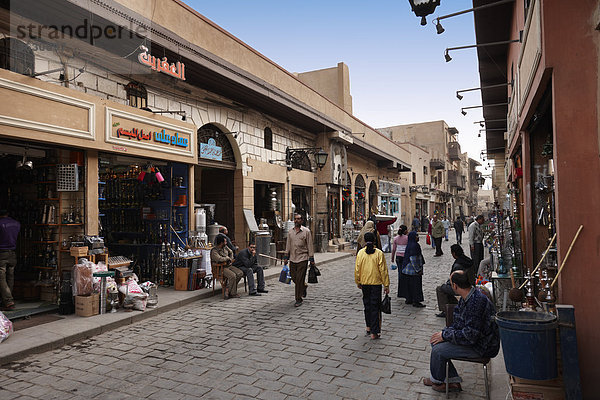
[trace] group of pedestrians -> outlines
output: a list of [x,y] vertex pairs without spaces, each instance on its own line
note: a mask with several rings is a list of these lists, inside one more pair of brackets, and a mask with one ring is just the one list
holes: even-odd
[[[469,358],[495,357],[499,350],[499,339],[498,328],[494,321],[495,307],[485,293],[475,287],[475,274],[480,261],[483,257],[483,231],[481,227],[485,219],[480,215],[469,226],[469,242],[473,260],[465,255],[460,243],[465,226],[459,218],[453,225],[457,232],[457,243],[451,246],[451,251],[454,261],[447,282],[435,289],[438,300],[439,317],[445,317],[446,304],[455,304],[452,324],[431,336],[430,376],[423,379],[423,384],[439,392],[446,391],[446,382],[450,391],[461,391],[461,379],[452,363],[451,359],[458,357]],[[389,293],[390,280],[384,254],[377,246],[377,232],[369,231],[362,232],[361,247],[357,254],[355,269],[355,282],[362,291],[367,336],[377,340],[381,337],[381,306],[382,286],[385,294]],[[423,266],[425,262],[419,242],[418,233],[414,230],[409,233],[406,225],[401,225],[392,245],[391,262],[398,266],[398,297],[406,298],[405,303],[418,307],[425,307],[422,286]],[[435,216],[431,227],[436,246],[436,257],[442,256],[441,243],[443,238],[448,236],[449,226]],[[446,378],[446,363],[450,369]]]

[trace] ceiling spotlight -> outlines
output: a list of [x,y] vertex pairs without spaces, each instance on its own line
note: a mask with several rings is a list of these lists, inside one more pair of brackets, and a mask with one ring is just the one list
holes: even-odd
[[485,156],[482,161],[485,162]]
[[485,126],[483,122],[481,122],[479,123],[481,128],[485,128],[483,127]]
[[467,114],[467,112],[463,109],[461,109],[461,112],[463,116],[466,116]]
[[445,61],[448,62],[452,60],[452,59],[449,55],[448,51],[446,51],[444,57],[445,57]]
[[482,134],[478,133],[478,137],[481,137],[481,135]]
[[459,100],[462,100],[463,98],[462,94],[461,96],[457,91],[456,96]]
[[436,20],[436,28],[437,34],[442,34],[445,30],[439,20]]

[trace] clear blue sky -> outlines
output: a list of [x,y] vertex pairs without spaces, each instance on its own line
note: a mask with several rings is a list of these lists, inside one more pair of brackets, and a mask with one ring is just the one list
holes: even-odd
[[408,0],[378,0],[374,1],[340,0],[317,1],[313,0],[229,0],[225,1],[183,0],[205,16],[290,72],[302,72],[336,66],[339,61],[348,64],[354,115],[375,128],[395,125],[445,119],[449,126],[457,127],[462,150],[480,162],[479,153],[485,147],[484,134],[478,139],[479,125],[472,122],[482,120],[481,110],[470,110],[465,118],[460,112],[461,107],[482,104],[479,91],[466,93],[462,102],[455,97],[456,90],[480,86],[475,48],[451,52],[453,60],[447,64],[444,59],[445,47],[475,44],[473,13],[442,20],[446,31],[439,36],[431,22],[436,17],[472,7],[471,0],[443,0],[424,28],[411,10]]

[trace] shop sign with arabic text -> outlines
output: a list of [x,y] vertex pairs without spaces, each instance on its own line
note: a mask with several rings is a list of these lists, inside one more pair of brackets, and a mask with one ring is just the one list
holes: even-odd
[[176,155],[193,156],[192,141],[193,130],[165,122],[158,124],[150,119],[118,110],[107,108],[107,120],[110,124],[107,128],[107,142],[117,145],[133,147],[170,153]]
[[185,81],[185,67],[184,63],[179,62],[168,64],[167,57],[163,57],[162,60],[145,52],[138,54],[138,60],[140,63],[149,67],[153,70],[167,74],[171,76]]
[[214,138],[210,138],[207,143],[200,143],[200,152],[199,157],[207,159],[222,161],[222,148],[216,145],[216,142]]

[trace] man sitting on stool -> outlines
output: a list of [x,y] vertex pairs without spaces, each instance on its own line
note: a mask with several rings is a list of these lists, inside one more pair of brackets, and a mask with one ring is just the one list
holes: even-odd
[[[262,268],[258,266],[256,254],[256,245],[251,242],[247,249],[240,251],[237,255],[233,265],[242,271],[246,275],[248,283],[250,296],[260,296],[260,293],[269,293],[265,288],[264,273]],[[256,287],[254,280],[254,273],[257,273],[258,289]]]
[[[457,244],[451,245],[451,254],[455,260],[451,269],[451,274],[456,271],[461,270],[466,271],[469,278],[469,282],[473,285],[475,283],[471,273],[474,269],[472,261],[469,257],[465,256],[462,247]],[[456,295],[452,289],[450,280],[448,279],[446,283],[437,287],[436,286],[436,291],[438,306],[440,313],[436,314],[437,317],[446,317],[446,304],[457,304]]]
[[454,320],[452,325],[432,335],[430,341],[432,348],[430,359],[430,369],[431,377],[423,380],[424,385],[432,387],[435,391],[444,392],[445,388],[446,363],[449,363],[448,383],[450,391],[458,391],[462,390],[460,383],[462,381],[451,361],[452,357],[475,359],[480,358],[495,357],[499,351],[500,344],[498,328],[494,320],[495,308],[486,295],[471,285],[465,271],[456,271],[451,274],[450,279],[453,291],[461,297],[457,306],[454,311]]
[[215,240],[215,246],[211,250],[211,261],[215,263],[226,263],[226,265],[223,269],[223,277],[226,282],[226,287],[222,289],[224,290],[224,299],[235,298],[241,297],[237,293],[237,287],[239,280],[243,277],[243,272],[239,269],[231,265],[231,263],[234,259],[232,250],[226,246],[226,241],[223,235],[218,235]]

